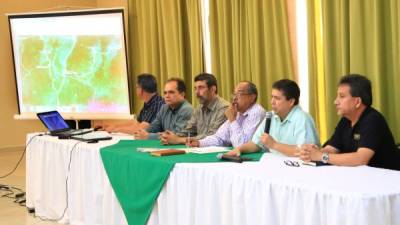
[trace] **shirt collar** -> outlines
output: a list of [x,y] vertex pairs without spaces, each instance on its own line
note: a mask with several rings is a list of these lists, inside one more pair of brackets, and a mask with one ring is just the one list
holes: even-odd
[[[357,126],[361,123],[362,119],[373,109],[369,106],[367,106],[362,113],[354,126],[353,129],[357,127],[359,127]],[[351,121],[346,118],[348,121],[351,127]]]
[[173,113],[177,112],[182,106],[186,101],[186,99],[185,99],[178,105],[176,105],[178,106],[174,108],[174,109],[169,106],[169,110],[173,111],[171,112]]
[[214,110],[216,107],[218,100],[219,96],[217,96],[213,99],[212,99],[210,103],[206,106],[202,105],[201,107],[203,111],[204,110],[208,109],[210,111],[214,111]]
[[156,102],[159,96],[157,92],[156,94],[152,96],[150,100],[146,103],[145,101],[144,106],[148,106],[151,105],[155,102]]
[[238,116],[246,116],[251,113],[251,112],[255,107],[257,104],[258,103],[255,103],[250,107],[242,114],[238,113]]
[[274,116],[275,120],[277,120],[283,124],[284,123],[288,122],[287,121],[291,122],[293,119],[295,111],[299,110],[301,109],[299,105],[296,105],[293,107],[292,108],[284,120],[281,122],[280,117],[276,114],[274,112]]

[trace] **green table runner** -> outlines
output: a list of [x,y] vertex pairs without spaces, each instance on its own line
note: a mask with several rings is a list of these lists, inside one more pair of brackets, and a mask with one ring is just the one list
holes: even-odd
[[[100,152],[104,167],[108,176],[110,182],[123,210],[129,225],[145,225],[151,213],[154,204],[175,163],[182,163],[221,162],[216,157],[217,153],[201,154],[195,154],[191,153],[179,155],[156,157],[152,156],[148,153],[137,152],[137,147],[164,148],[184,148],[184,145],[166,146],[162,146],[158,140],[122,140],[118,143],[101,149]],[[260,159],[262,153],[255,153],[246,155],[256,161]]]

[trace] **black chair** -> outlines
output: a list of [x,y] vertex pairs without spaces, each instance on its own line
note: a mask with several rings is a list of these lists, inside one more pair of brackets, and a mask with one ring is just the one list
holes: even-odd
[[397,143],[396,146],[397,151],[395,152],[397,152],[397,156],[399,157],[397,157],[400,161],[400,143]]

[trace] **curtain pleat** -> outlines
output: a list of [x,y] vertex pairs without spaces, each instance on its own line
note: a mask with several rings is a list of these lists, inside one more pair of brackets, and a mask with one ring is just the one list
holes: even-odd
[[270,99],[272,82],[284,78],[295,79],[290,41],[286,1],[266,0],[262,1],[256,0],[210,0],[210,25],[211,45],[212,71],[217,77],[219,86],[220,94],[226,98],[231,94],[234,88],[235,84],[243,80],[248,80],[254,82],[257,86],[259,90],[259,102],[266,108],[270,108]]
[[383,113],[387,120],[396,140],[400,140],[400,122],[399,118],[400,102],[396,98],[400,93],[396,85],[400,82],[399,35],[399,4],[397,0],[339,0],[335,1],[327,0],[308,1],[309,45],[309,71],[311,99],[310,97],[311,113],[315,118],[321,134],[321,141],[324,142],[327,138],[326,134],[331,135],[338,120],[333,102],[336,96],[337,85],[341,76],[350,73],[359,73],[368,77],[372,81],[373,95],[373,106]]
[[[184,79],[187,87],[186,99],[192,101],[193,78],[198,74],[204,71],[201,20],[201,0],[129,0],[128,5],[129,35],[128,43],[129,49],[130,75],[134,84],[136,80],[136,76],[142,73],[152,73],[157,77],[159,92],[162,93],[164,83],[168,78],[177,77]],[[135,113],[138,113],[143,104],[133,93],[133,103]]]

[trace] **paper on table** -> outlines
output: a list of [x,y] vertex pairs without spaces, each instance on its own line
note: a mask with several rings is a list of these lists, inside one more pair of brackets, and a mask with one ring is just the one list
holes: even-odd
[[163,150],[162,148],[139,148],[141,147],[137,148],[137,151],[142,152],[152,152],[156,151]]
[[[201,154],[209,153],[224,152],[229,151],[229,148],[225,147],[210,146],[208,147],[204,147],[186,148],[179,148],[179,150],[184,150],[188,153],[192,153]],[[161,150],[165,150],[165,148],[138,148],[136,149],[140,152],[152,152]]]
[[225,147],[209,146],[210,147],[205,147],[189,148],[185,148],[186,153],[187,152],[199,154],[212,153],[220,152],[224,152],[229,151],[229,148]]

